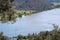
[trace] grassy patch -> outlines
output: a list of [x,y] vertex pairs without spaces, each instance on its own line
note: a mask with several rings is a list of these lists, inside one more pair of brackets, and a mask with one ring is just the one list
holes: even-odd
[[60,5],[60,2],[50,2],[55,5],[55,6]]
[[31,14],[36,12],[36,10],[16,10],[15,9],[16,13],[23,14]]

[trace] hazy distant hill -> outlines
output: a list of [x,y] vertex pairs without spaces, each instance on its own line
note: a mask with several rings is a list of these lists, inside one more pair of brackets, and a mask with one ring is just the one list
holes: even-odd
[[51,4],[46,0],[16,0],[13,2],[13,6],[16,6],[17,9],[30,10],[36,10],[40,11],[44,10],[49,9],[51,8]]
[[60,0],[49,0],[47,1],[54,2],[60,2]]

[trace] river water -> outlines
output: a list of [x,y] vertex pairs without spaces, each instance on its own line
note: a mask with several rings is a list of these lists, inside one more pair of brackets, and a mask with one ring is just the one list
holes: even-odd
[[20,35],[18,34],[27,35],[29,33],[37,33],[41,31],[44,31],[49,30],[47,31],[53,30],[53,28],[52,24],[56,24],[60,26],[60,8],[56,8],[56,9],[46,11],[42,12],[41,12],[27,16],[23,16],[22,18],[17,18],[15,23],[11,24],[13,23],[0,23],[0,31],[1,31],[5,34],[3,35],[11,36],[9,37]]

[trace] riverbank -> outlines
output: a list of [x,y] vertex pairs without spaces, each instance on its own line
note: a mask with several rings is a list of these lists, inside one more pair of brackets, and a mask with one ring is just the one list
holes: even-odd
[[55,8],[60,8],[60,2],[51,2],[52,6]]
[[54,9],[52,8],[53,9],[48,9],[39,11],[35,10],[20,10],[14,9],[14,12],[15,10],[17,17],[19,14],[19,17],[22,17],[22,15],[26,15],[24,16],[34,14],[36,13],[46,11]]
[[54,29],[51,31],[46,30],[48,31],[42,31],[37,34],[36,33],[30,34],[30,33],[27,35],[26,36],[22,35],[21,34],[14,37],[3,36],[3,32],[0,32],[0,40],[55,40],[56,37],[56,40],[60,40],[60,30],[58,26],[58,25],[53,24]]

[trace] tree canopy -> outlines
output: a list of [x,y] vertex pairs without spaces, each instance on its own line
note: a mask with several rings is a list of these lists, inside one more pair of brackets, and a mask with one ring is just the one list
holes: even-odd
[[0,0],[0,12],[6,11],[10,9],[11,7],[11,3],[15,0]]
[[13,6],[11,5],[14,0],[0,0],[0,21],[5,22],[13,20],[17,19],[16,18],[16,17],[14,13],[16,12],[12,9],[15,9],[11,7]]

